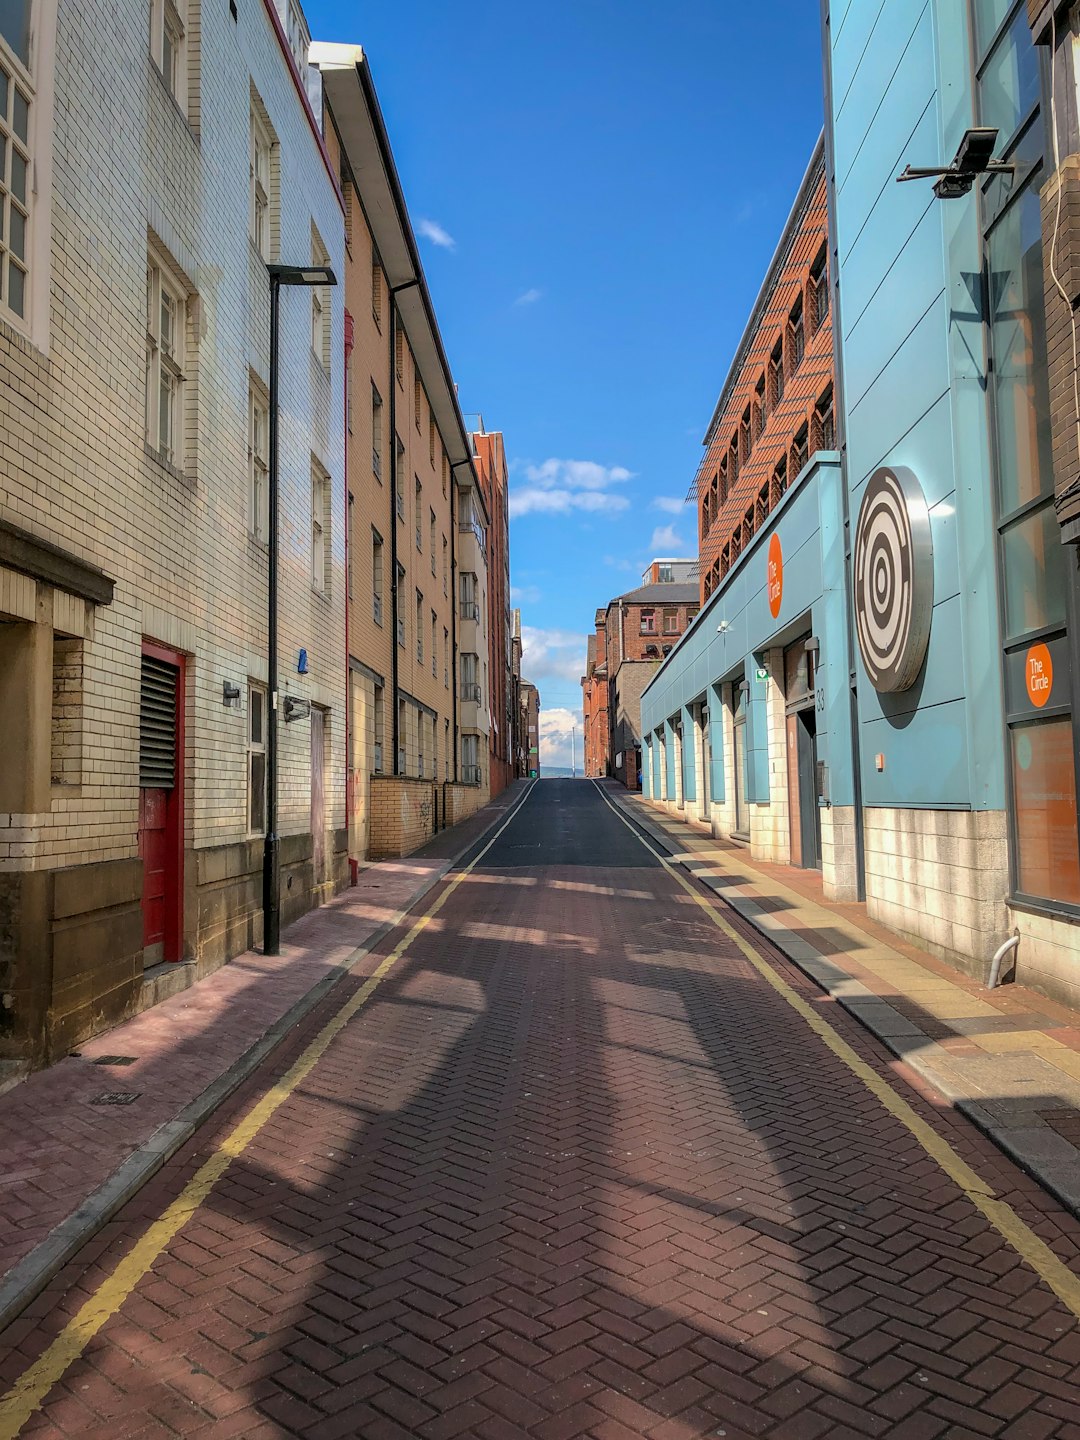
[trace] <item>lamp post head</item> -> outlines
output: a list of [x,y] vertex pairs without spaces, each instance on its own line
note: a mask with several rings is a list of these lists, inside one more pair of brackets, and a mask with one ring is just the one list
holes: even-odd
[[313,265],[305,266],[298,266],[275,263],[267,263],[267,270],[272,283],[288,286],[318,286],[322,285],[333,286],[337,284],[336,276],[330,267]]

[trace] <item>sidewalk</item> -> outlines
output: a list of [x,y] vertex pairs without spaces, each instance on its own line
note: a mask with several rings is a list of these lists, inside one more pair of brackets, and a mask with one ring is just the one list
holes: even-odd
[[0,1331],[38,1294],[60,1267],[146,1182],[349,970],[358,965],[467,851],[500,823],[526,787],[518,780],[474,816],[439,835],[412,856],[371,865],[361,871],[358,884],[289,927],[277,958],[249,950],[185,991],[83,1044],[79,1051],[0,1095]]
[[818,872],[752,861],[747,848],[714,838],[612,782],[604,782],[605,793],[679,863],[702,880],[921,1077],[931,1084],[1074,1214],[1080,1215],[1080,1014],[1021,985],[1011,984],[989,990],[871,920],[864,904],[824,901]]

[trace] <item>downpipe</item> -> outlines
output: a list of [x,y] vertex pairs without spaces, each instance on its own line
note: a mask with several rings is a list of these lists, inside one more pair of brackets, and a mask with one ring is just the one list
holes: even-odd
[[999,983],[1001,967],[1005,956],[1011,951],[1017,948],[1021,939],[1019,930],[1014,930],[1013,935],[1002,943],[993,955],[987,984],[987,988],[991,990],[997,987]]

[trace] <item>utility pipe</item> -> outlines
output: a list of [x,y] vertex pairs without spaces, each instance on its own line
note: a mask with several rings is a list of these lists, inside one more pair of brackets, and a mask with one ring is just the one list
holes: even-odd
[[992,958],[989,977],[987,983],[987,988],[992,989],[998,986],[1002,962],[1005,956],[1020,944],[1020,932],[1015,929],[1013,935],[1000,945]]

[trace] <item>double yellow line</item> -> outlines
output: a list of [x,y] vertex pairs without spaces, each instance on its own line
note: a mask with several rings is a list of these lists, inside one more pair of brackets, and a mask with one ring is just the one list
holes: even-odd
[[[376,991],[382,981],[512,822],[535,787],[531,785],[470,863],[458,873],[358,989],[333,1015],[284,1075],[260,1099],[218,1145],[159,1218],[155,1220],[37,1360],[20,1377],[0,1401],[0,1440],[13,1440],[100,1329],[115,1314],[191,1216],[201,1206],[234,1159],[242,1154],[277,1110],[303,1082],[335,1038]],[[349,969],[363,957],[358,955]]]
[[915,1111],[896,1089],[861,1058],[819,1011],[801,997],[763,957],[724,918],[717,907],[686,879],[680,868],[651,845],[597,784],[597,791],[615,815],[700,907],[727,939],[734,943],[750,965],[893,1116],[901,1123],[988,1222],[1038,1275],[1073,1314],[1080,1319],[1080,1278],[1071,1271],[1006,1202],[997,1198],[992,1187],[962,1159],[953,1147]]

